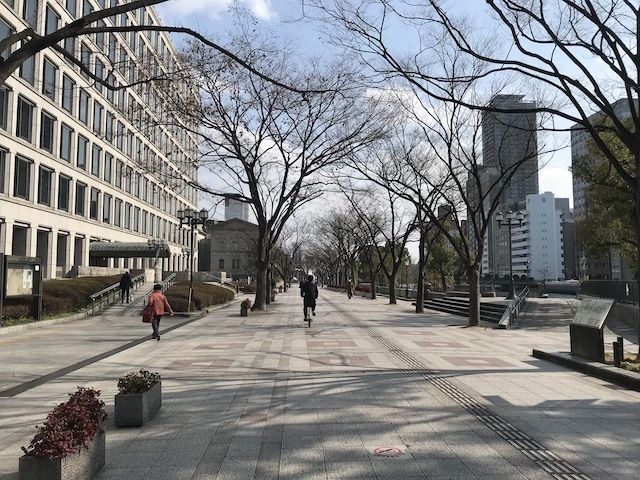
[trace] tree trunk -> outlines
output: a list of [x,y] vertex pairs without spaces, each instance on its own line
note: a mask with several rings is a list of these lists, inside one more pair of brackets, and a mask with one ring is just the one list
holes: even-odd
[[426,231],[422,228],[420,228],[419,247],[418,276],[417,282],[416,303],[416,313],[424,313],[424,275],[426,259],[425,258]]
[[251,310],[264,310],[266,305],[266,298],[265,294],[266,290],[266,284],[268,283],[267,274],[267,266],[266,262],[257,262],[256,267],[256,289],[255,300]]
[[376,299],[377,298],[376,293],[376,284],[377,274],[373,273],[372,272],[371,281],[371,294],[370,298],[372,299]]
[[396,291],[396,287],[395,289],[396,283],[397,273],[395,273],[388,277],[389,287],[389,304],[397,304]]
[[446,271],[445,273],[444,269],[440,269],[441,282],[443,291],[446,292],[447,290]]
[[474,264],[468,269],[469,281],[469,326],[478,326],[480,323],[480,279],[479,266]]

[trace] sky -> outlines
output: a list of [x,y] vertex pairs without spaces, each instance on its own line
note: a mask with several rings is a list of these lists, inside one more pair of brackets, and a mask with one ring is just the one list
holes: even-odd
[[[177,25],[189,27],[204,34],[221,35],[230,27],[231,21],[228,9],[234,4],[234,0],[172,0],[156,7],[165,25]],[[288,21],[299,11],[299,2],[292,0],[239,0],[238,4],[250,10],[258,20],[300,42],[300,49],[311,51],[322,49],[321,36],[316,30],[308,26]],[[557,134],[552,143],[566,146],[551,156],[543,156],[539,161],[543,167],[539,173],[540,193],[551,191],[558,198],[568,198],[573,206],[572,183],[570,170],[570,154],[568,134]],[[477,19],[481,19],[486,3],[478,0],[456,0],[450,4],[461,12],[471,14]]]

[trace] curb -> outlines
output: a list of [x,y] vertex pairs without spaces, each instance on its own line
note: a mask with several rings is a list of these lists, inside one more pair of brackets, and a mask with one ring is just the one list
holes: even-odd
[[605,380],[625,388],[640,392],[640,373],[634,372],[610,365],[605,364],[584,359],[566,352],[546,352],[534,349],[532,355],[536,358],[552,362],[575,370],[588,375]]

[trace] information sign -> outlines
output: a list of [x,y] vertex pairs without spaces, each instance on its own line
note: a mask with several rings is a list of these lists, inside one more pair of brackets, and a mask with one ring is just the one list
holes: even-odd
[[609,312],[613,305],[614,300],[610,299],[590,298],[583,299],[579,308],[574,317],[572,324],[575,324],[598,329],[602,328]]

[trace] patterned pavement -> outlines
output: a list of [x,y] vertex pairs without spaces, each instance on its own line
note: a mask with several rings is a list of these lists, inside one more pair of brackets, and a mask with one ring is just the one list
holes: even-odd
[[[311,329],[302,322],[299,293],[295,290],[281,295],[267,310],[239,317],[239,301],[201,316],[164,318],[161,326],[166,330],[160,342],[148,340],[149,327],[140,323],[137,312],[121,312],[118,306],[103,316],[0,336],[0,360],[4,366],[0,381],[0,479],[17,479],[17,458],[48,411],[78,385],[98,387],[111,415],[118,376],[142,367],[162,374],[163,405],[159,414],[142,428],[119,429],[107,420],[107,464],[96,479],[184,480],[237,479],[418,479],[448,480],[635,479],[639,469],[640,394],[532,357],[532,350],[569,351],[567,329],[528,317],[514,330],[467,326],[464,318],[433,312],[415,314],[408,303],[389,305],[386,298],[372,300],[321,290],[318,308]],[[606,331],[607,346],[616,334]],[[626,344],[628,350],[637,352],[637,345]]]

